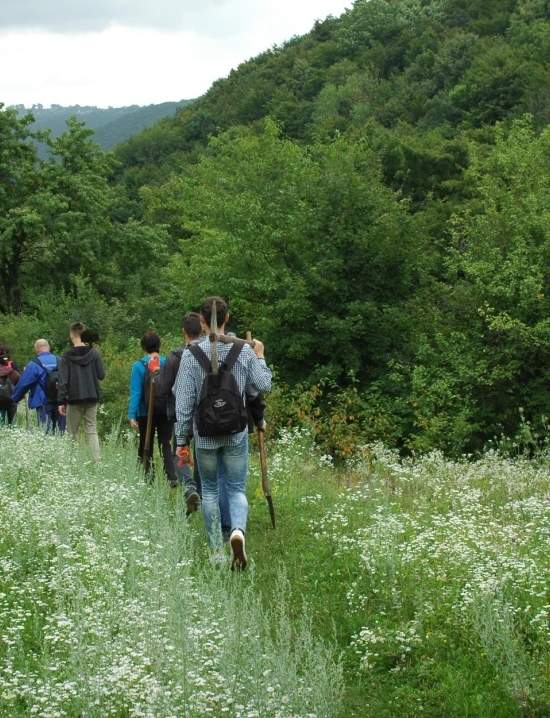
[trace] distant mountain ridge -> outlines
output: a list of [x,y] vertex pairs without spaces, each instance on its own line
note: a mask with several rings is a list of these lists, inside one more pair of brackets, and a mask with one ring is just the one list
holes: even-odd
[[135,105],[119,107],[100,108],[93,106],[69,106],[53,105],[48,108],[41,105],[34,105],[29,108],[19,104],[16,108],[20,113],[32,112],[35,118],[34,128],[39,129],[50,129],[54,137],[60,135],[66,128],[66,120],[71,116],[75,116],[95,132],[94,140],[105,149],[109,149],[126,140],[133,135],[162,119],[173,115],[180,108],[190,104],[193,100],[181,100],[143,106]]

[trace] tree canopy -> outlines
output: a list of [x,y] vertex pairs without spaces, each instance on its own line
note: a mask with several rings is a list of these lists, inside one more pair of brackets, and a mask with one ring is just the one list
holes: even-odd
[[265,52],[236,68],[202,97],[105,154],[75,120],[58,139],[47,138],[48,158],[37,158],[29,118],[0,111],[0,251],[2,259],[0,308],[5,312],[39,312],[43,297],[57,291],[76,298],[95,293],[97,306],[109,307],[104,327],[124,337],[153,320],[161,331],[174,332],[184,311],[195,307],[206,293],[224,294],[229,300],[236,330],[252,329],[264,339],[290,398],[284,417],[294,419],[306,404],[316,428],[341,446],[340,435],[384,439],[407,449],[475,450],[493,436],[545,424],[549,414],[550,134],[550,23],[545,0],[357,0],[348,12],[316,23],[311,32]]

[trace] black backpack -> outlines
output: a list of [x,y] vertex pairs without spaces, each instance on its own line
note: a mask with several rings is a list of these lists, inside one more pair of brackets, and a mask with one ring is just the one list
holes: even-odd
[[38,358],[32,360],[46,372],[45,394],[48,403],[57,404],[58,402],[59,374],[59,361],[56,357],[56,364],[55,368],[51,370],[47,369]]
[[12,399],[13,389],[14,388],[13,383],[10,377],[12,371],[12,367],[0,367],[0,408],[10,408],[13,403]]
[[213,374],[211,362],[208,357],[198,345],[190,345],[189,350],[203,368],[206,373],[201,389],[198,406],[196,413],[196,423],[199,436],[204,437],[217,437],[242,432],[247,428],[248,420],[244,398],[240,391],[235,376],[231,373],[244,344],[235,343],[231,347],[225,361],[221,362],[218,374]]
[[[178,371],[184,349],[180,348],[171,351],[170,354],[165,363],[161,366],[157,383],[155,385],[155,389],[163,399],[166,406],[174,402],[174,399],[172,391],[174,382]],[[175,361],[175,372],[173,368],[169,373],[169,362],[171,357],[173,357]]]
[[166,415],[167,405],[167,397],[163,391],[162,374],[162,365],[156,371],[150,371],[147,364],[144,382],[143,398],[148,414],[149,410],[149,399],[152,386],[153,388],[153,414],[156,416],[162,416]]

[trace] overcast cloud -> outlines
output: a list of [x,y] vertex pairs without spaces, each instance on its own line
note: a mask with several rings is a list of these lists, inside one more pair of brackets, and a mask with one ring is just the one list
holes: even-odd
[[351,0],[0,0],[0,102],[7,104],[51,104],[112,105],[145,104],[195,97],[205,92],[213,81],[228,74],[233,67],[258,53],[295,35],[307,32],[316,20],[329,14],[338,15],[351,5]]
[[35,29],[66,33],[100,31],[113,24],[137,28],[182,30],[199,33],[207,36],[228,32],[246,22],[246,16],[256,16],[258,7],[268,4],[253,0],[2,0],[0,6],[0,28]]

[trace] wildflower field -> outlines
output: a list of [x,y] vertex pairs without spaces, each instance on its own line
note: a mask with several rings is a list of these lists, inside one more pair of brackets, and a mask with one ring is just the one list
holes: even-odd
[[262,608],[257,599],[253,572],[245,578],[211,568],[198,557],[196,537],[185,525],[180,496],[171,495],[163,484],[149,489],[135,469],[135,453],[112,446],[106,448],[101,465],[92,466],[85,453],[73,450],[69,441],[17,430],[2,433],[0,501],[0,578],[0,716],[67,716],[147,716],[153,718],[184,716],[336,716],[341,691],[339,666],[331,653],[314,640],[306,619],[290,618],[284,597],[284,580],[272,611]]
[[550,716],[550,510],[550,460],[546,457],[509,459],[493,451],[475,460],[451,461],[436,453],[406,461],[380,446],[366,447],[344,467],[333,467],[330,457],[320,455],[307,433],[290,430],[269,443],[269,461],[279,525],[273,532],[261,494],[257,465],[252,465],[250,485],[251,519],[247,540],[252,569],[241,575],[209,565],[200,515],[185,521],[181,491],[170,491],[161,481],[149,488],[135,465],[135,448],[112,439],[105,442],[101,465],[89,464],[86,450],[60,439],[21,429],[0,430],[0,716],[175,718],[209,716],[284,718],[399,716]]

